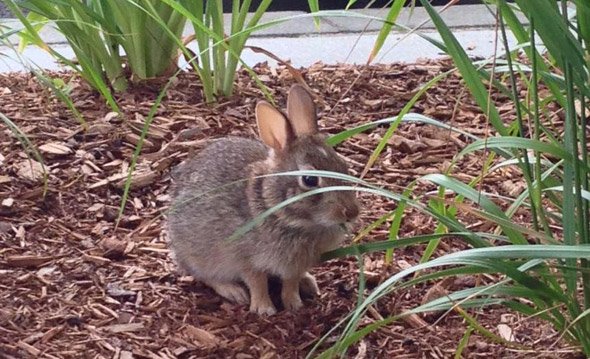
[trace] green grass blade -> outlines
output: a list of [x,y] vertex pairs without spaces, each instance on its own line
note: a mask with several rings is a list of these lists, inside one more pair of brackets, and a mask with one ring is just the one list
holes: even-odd
[[[525,28],[521,23],[510,5],[504,0],[497,0],[498,9],[501,13],[503,19],[510,28],[512,33],[520,44],[530,44],[531,38]],[[535,46],[524,46],[523,50],[527,55],[529,59],[534,59],[534,65],[539,69],[539,73],[549,73],[548,69],[544,62],[539,60],[542,58]],[[557,101],[563,106],[565,105],[565,99],[560,88],[553,81],[547,81],[546,84]]]
[[[401,223],[406,206],[406,201],[402,200],[397,203],[397,206],[394,212],[388,235],[388,241],[395,241],[399,239],[399,231],[401,227]],[[403,197],[407,197],[409,198],[415,186],[416,182],[414,181],[409,184],[402,194]],[[393,248],[386,250],[385,255],[385,264],[391,264],[393,260]]]
[[[400,120],[400,115],[391,117],[360,125],[351,129],[345,130],[333,135],[328,138],[327,143],[331,146],[335,146],[355,135],[375,128],[381,125],[390,124]],[[418,123],[422,123],[432,125],[442,129],[452,131],[460,134],[474,141],[479,140],[479,137],[445,123],[420,114],[409,113],[401,117],[401,122]]]
[[[319,2],[319,0],[308,0],[308,3],[310,11],[312,14],[320,11]],[[314,17],[313,19],[317,30],[320,26],[320,18],[316,17]]]
[[484,110],[489,120],[500,135],[508,135],[508,130],[503,123],[495,105],[489,101],[487,91],[480,79],[477,70],[460,44],[448,27],[427,0],[420,0],[424,8],[425,8],[443,40],[447,48],[447,52],[452,58],[454,62],[461,74],[466,84],[478,105]]
[[[563,171],[563,205],[562,209],[563,213],[563,236],[565,244],[571,245],[577,243],[576,234],[576,216],[575,172],[576,170],[573,161],[565,161]],[[574,95],[573,80],[571,66],[568,64],[565,69],[565,76],[567,85],[566,92],[568,106],[566,109],[566,117],[564,125],[564,149],[573,149],[573,153],[567,153],[577,158],[576,123],[576,115],[574,107]],[[568,288],[568,292],[573,294],[577,289],[577,274],[569,270],[566,274],[566,283]],[[567,260],[566,266],[575,266],[576,264],[574,260]]]
[[555,59],[561,69],[565,69],[567,64],[571,65],[572,73],[572,79],[578,88],[588,93],[588,87],[587,83],[588,77],[586,61],[584,59],[584,52],[580,44],[569,30],[568,26],[560,14],[556,5],[550,1],[546,0],[541,0],[532,2],[528,0],[516,0],[517,4],[528,17],[533,20],[536,25],[537,32],[541,38],[549,53],[555,55]]
[[392,28],[405,4],[407,0],[394,0],[384,20],[384,23],[376,39],[368,59],[366,63],[371,63],[375,58],[381,49]]
[[12,121],[6,116],[2,113],[0,113],[0,119],[5,125],[15,136],[25,152],[27,154],[32,156],[35,160],[41,164],[42,171],[43,175],[43,197],[47,193],[48,185],[48,173],[47,173],[43,158],[40,153],[24,132]]
[[79,112],[70,96],[62,90],[62,89],[55,85],[54,81],[46,76],[41,72],[37,70],[30,69],[43,85],[49,88],[57,98],[61,100],[72,113],[77,120],[85,131],[88,127],[87,123],[82,114]]
[[588,51],[586,51],[587,54],[590,47],[590,2],[583,0],[573,0],[576,5],[576,10],[577,24],[579,29],[579,33],[585,44],[584,48]]
[[[451,190],[460,195],[471,200],[479,205],[487,212],[505,220],[509,220],[501,209],[492,201],[478,191],[469,186],[450,177],[438,174],[432,174],[421,177],[423,180],[430,181],[438,185]],[[527,243],[522,234],[506,226],[500,225],[505,234],[509,237],[511,242],[515,244],[522,244]]]
[[573,155],[561,147],[555,145],[532,139],[509,136],[505,136],[503,137],[493,137],[476,141],[466,146],[457,156],[461,157],[465,155],[479,150],[498,149],[526,149],[548,154],[558,158],[563,159],[571,163],[573,160]]
[[407,247],[416,244],[424,243],[450,236],[455,236],[459,237],[473,235],[467,232],[463,233],[455,232],[456,233],[437,234],[416,236],[407,238],[401,238],[394,240],[390,240],[375,242],[361,243],[339,248],[322,254],[322,261],[325,261],[341,257],[353,255],[365,254],[373,252],[378,252],[390,249],[401,248]]
[[469,341],[473,332],[473,327],[469,326],[460,340],[454,355],[454,359],[459,359],[463,358],[463,352],[467,347],[469,343]]

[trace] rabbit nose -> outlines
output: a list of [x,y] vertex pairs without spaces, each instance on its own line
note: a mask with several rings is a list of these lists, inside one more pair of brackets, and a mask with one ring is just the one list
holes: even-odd
[[345,218],[346,218],[346,221],[350,222],[357,218],[359,214],[359,206],[355,204],[350,205],[352,206],[348,206],[344,207],[343,213]]

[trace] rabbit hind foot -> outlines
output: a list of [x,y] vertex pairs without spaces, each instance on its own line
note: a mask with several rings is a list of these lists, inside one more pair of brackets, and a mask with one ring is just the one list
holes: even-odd
[[309,272],[305,272],[305,273],[300,280],[299,287],[300,291],[304,296],[309,297],[318,297],[320,294],[320,290],[316,281],[313,275],[312,276]]

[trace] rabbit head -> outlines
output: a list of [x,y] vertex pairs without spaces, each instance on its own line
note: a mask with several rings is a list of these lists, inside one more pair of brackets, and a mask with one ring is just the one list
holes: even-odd
[[[256,116],[260,137],[264,143],[270,147],[270,155],[265,163],[266,169],[258,172],[274,173],[301,170],[320,170],[347,173],[347,166],[334,149],[326,144],[326,137],[318,129],[315,105],[310,94],[301,85],[294,85],[290,90],[287,103],[287,116],[267,102],[261,100],[256,107]],[[347,227],[355,220],[359,213],[359,206],[353,191],[329,191],[306,197],[287,206],[275,214],[287,225],[301,228],[318,227]],[[291,197],[316,188],[350,184],[338,179],[306,175],[302,176],[272,176],[262,178],[254,184],[254,190],[257,194],[258,211],[269,208]]]

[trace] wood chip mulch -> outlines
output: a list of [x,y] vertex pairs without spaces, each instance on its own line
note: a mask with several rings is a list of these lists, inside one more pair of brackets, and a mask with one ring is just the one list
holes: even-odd
[[[313,270],[323,291],[319,298],[305,300],[305,308],[295,313],[284,311],[270,317],[253,316],[245,307],[223,301],[208,288],[177,271],[167,249],[165,226],[170,168],[205,145],[208,139],[228,135],[256,136],[252,109],[263,94],[243,72],[239,74],[235,95],[213,107],[203,103],[198,80],[189,72],[178,77],[158,110],[132,180],[132,189],[120,225],[115,228],[125,177],[144,122],[160,86],[139,86],[118,97],[124,116],[112,113],[101,98],[71,73],[52,74],[60,78],[89,126],[85,132],[70,111],[29,73],[0,74],[0,111],[14,122],[43,156],[44,165],[30,158],[31,153],[5,125],[0,132],[0,358],[42,357],[47,358],[300,358],[353,309],[358,297],[358,263],[355,257],[330,261]],[[421,86],[438,74],[452,68],[449,61],[426,61],[415,64],[378,65],[369,67],[318,64],[300,71],[321,101],[321,128],[332,134],[357,125],[396,115]],[[454,157],[469,141],[465,136],[423,124],[402,123],[366,179],[399,194],[413,180],[426,174],[446,171]],[[452,358],[468,325],[455,312],[418,315],[396,322],[369,335],[349,349],[350,358]],[[517,342],[521,347],[506,347],[474,333],[462,355],[471,358],[530,357],[577,358],[578,352],[547,324],[534,318],[526,318],[498,306],[469,311],[486,329]],[[425,94],[412,109],[480,137],[493,132],[457,76],[450,76]],[[360,324],[364,325],[416,306],[435,293],[462,289],[496,279],[492,277],[456,278],[397,291],[378,302]],[[369,290],[399,270],[419,262],[424,245],[396,250],[393,264],[385,264],[382,252],[366,256],[364,264]],[[346,157],[357,176],[388,127],[382,126],[348,140],[337,149]],[[525,185],[517,171],[505,168],[487,175],[482,190],[512,197]],[[262,64],[255,69],[282,105],[294,78],[286,67],[270,68]],[[395,202],[361,194],[364,207],[359,229],[396,208]],[[400,232],[404,236],[432,233],[437,223],[414,210],[407,210]],[[466,182],[480,175],[485,154],[468,155],[453,168],[453,175]],[[514,106],[501,95],[493,95],[506,122],[514,119]],[[460,239],[443,240],[436,255],[468,248]],[[385,225],[372,230],[362,241],[385,240],[389,231]],[[494,229],[482,220],[471,219],[468,227],[479,232]],[[414,192],[424,194],[436,187],[420,181]],[[514,218],[528,224],[528,214],[518,212]],[[319,350],[326,349],[338,336],[337,330]],[[44,196],[43,169],[47,172],[47,191]]]

